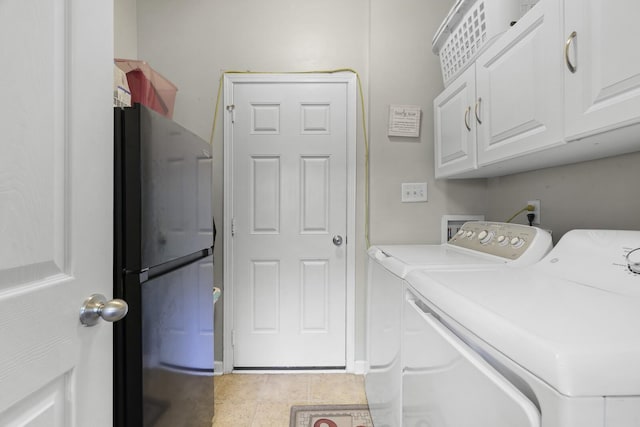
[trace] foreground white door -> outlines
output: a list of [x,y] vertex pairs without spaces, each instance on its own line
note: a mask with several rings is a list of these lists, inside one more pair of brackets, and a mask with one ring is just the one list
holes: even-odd
[[340,80],[331,75],[310,77],[306,76],[257,77],[227,76],[225,93],[228,116],[225,125],[226,143],[230,156],[226,204],[230,205],[225,236],[230,248],[230,275],[225,276],[225,285],[233,288],[233,368],[324,367],[345,367],[347,363],[347,345],[348,291],[347,280],[349,177],[349,147],[355,144],[353,126],[354,79],[352,74]]
[[111,109],[113,10],[111,1],[61,0],[1,0],[0,5],[0,54],[2,58],[0,122],[0,426],[112,426],[112,325],[102,321],[93,328],[80,325],[79,311],[84,299],[95,292],[111,297],[112,283],[112,191],[113,113]]

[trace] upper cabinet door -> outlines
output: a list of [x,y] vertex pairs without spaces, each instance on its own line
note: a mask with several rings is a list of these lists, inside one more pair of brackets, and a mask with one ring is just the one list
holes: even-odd
[[483,54],[476,61],[477,96],[475,113],[478,124],[478,163],[480,167],[525,154],[541,150],[562,143],[563,131],[563,102],[562,75],[559,71],[562,66],[561,50],[557,48],[562,39],[562,3],[557,1],[544,1],[539,3]]
[[472,65],[444,90],[434,101],[435,161],[435,178],[446,177],[476,169],[476,127],[473,109],[475,101],[475,67]]
[[640,26],[638,22],[640,15],[640,2],[624,0],[565,0],[565,64],[564,68],[566,101],[565,107],[566,121],[565,133],[568,140],[578,139],[585,136],[640,122],[640,57],[637,44],[640,39]]

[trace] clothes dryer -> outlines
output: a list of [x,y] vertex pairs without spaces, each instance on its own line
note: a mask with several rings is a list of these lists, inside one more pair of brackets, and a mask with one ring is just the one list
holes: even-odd
[[551,248],[551,238],[548,232],[537,228],[515,224],[488,222],[468,222],[445,244],[423,245],[387,245],[371,247],[368,252],[368,297],[367,334],[369,369],[365,379],[367,397],[374,424],[378,427],[398,427],[402,425],[402,358],[401,353],[403,294],[403,280],[410,271],[417,269],[426,269],[432,271],[447,269],[463,270],[467,269],[484,270],[500,268],[506,265],[521,266],[532,264],[542,258]]
[[[422,347],[411,349],[414,357],[422,361],[420,381],[403,384],[404,398],[421,403],[414,408],[415,423],[403,423],[407,427],[415,425],[474,427],[632,427],[640,424],[640,231],[574,230],[564,235],[554,249],[539,262],[529,267],[488,271],[412,271],[406,276],[405,313],[408,319],[421,317],[424,331],[421,341],[411,340],[411,331],[405,330],[405,341],[421,343]],[[463,364],[471,368],[454,371]]]

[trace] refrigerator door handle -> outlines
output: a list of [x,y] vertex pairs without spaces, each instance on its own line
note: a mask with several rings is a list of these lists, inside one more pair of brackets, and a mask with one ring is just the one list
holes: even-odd
[[154,278],[158,277],[196,262],[212,255],[213,251],[212,247],[208,247],[190,254],[177,258],[173,259],[162,264],[157,265],[142,269],[139,271],[124,270],[126,275],[133,274],[138,275],[140,285]]
[[143,283],[149,280],[149,270],[148,268],[144,268],[139,274],[139,282],[142,283]]

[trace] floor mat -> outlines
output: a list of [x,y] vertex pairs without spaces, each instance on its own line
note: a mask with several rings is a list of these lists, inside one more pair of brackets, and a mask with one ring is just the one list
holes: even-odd
[[294,406],[291,408],[290,421],[290,427],[373,427],[373,425],[367,405],[317,405],[313,406]]

